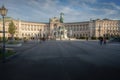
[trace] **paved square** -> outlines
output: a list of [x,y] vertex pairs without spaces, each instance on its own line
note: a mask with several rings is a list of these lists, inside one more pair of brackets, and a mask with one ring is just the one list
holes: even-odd
[[23,48],[27,46],[28,45],[32,47],[30,48],[25,49],[20,52],[18,48],[17,52],[18,50],[20,54],[9,61],[3,64],[4,63],[0,63],[0,80],[119,80],[120,78],[119,76],[120,72],[120,44],[115,44],[99,45],[97,41],[45,41],[47,42],[38,43],[32,42],[23,47]]

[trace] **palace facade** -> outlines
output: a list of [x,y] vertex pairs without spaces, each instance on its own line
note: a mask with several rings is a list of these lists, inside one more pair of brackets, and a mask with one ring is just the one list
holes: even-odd
[[[16,27],[16,32],[14,36],[20,38],[26,38],[30,39],[35,38],[39,38],[44,36],[47,37],[51,36],[52,37],[54,36],[54,32],[56,29],[57,28],[62,25],[63,26],[64,26],[67,31],[68,37],[70,32],[71,30],[72,32],[72,33],[71,37],[75,38],[86,37],[90,38],[95,37],[97,38],[101,36],[108,36],[106,37],[115,36],[120,36],[120,20],[116,20],[104,19],[101,20],[101,19],[92,20],[80,22],[75,22],[65,23],[61,23],[59,18],[56,17],[50,18],[48,23],[34,22],[25,21],[21,20],[17,19],[19,20],[12,19],[14,18],[7,18],[9,17],[5,18],[5,27],[6,35],[4,36],[8,37],[12,36],[8,33],[8,30],[9,24],[11,20],[13,21]],[[2,19],[0,19],[0,37],[2,37],[2,33],[3,27]]]

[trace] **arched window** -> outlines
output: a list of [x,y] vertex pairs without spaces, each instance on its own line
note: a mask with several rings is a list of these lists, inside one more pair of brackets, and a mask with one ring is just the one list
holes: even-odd
[[22,33],[23,38],[24,37],[24,33]]
[[57,24],[54,24],[54,29],[58,28],[57,27]]

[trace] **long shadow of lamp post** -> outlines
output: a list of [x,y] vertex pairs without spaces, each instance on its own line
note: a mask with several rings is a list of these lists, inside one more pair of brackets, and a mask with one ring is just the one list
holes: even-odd
[[1,9],[0,7],[0,13],[3,19],[3,43],[2,48],[3,58],[3,62],[5,62],[5,25],[4,18],[6,15],[8,10],[7,10],[3,5]]

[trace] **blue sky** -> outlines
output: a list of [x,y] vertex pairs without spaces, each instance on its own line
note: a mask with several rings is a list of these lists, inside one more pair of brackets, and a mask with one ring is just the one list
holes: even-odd
[[22,20],[28,21],[39,22],[48,22],[49,20],[49,18],[55,17],[59,17],[59,15],[62,11],[64,14],[64,22],[77,22],[86,21],[90,20],[90,18],[94,19],[101,18],[99,19],[107,18],[120,20],[120,0],[0,0],[0,7],[4,4],[7,9],[8,9],[8,13],[7,16],[12,17],[16,19],[18,19],[18,18]]

